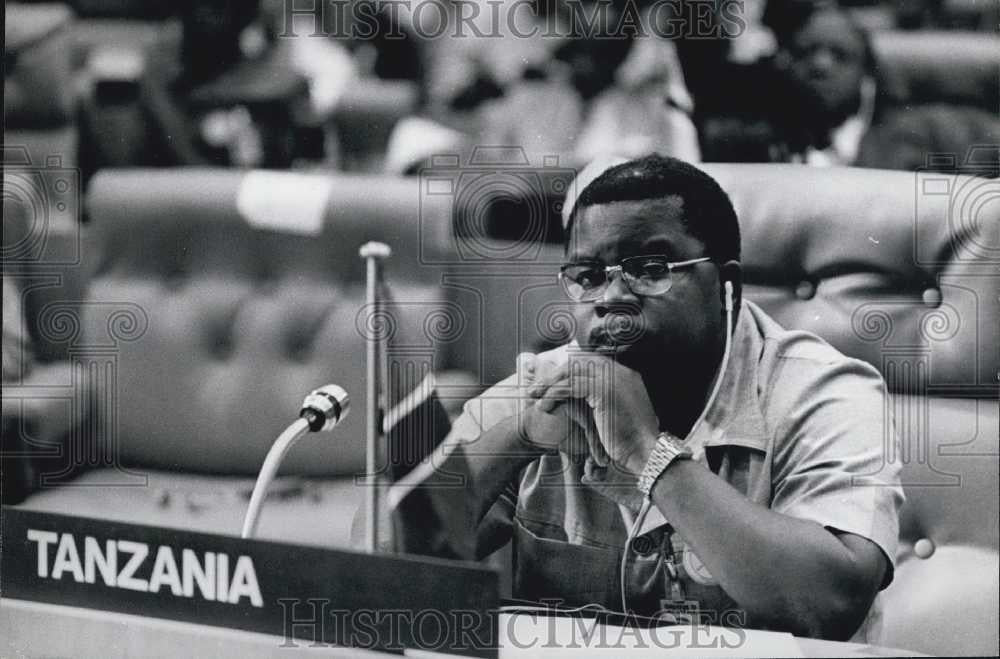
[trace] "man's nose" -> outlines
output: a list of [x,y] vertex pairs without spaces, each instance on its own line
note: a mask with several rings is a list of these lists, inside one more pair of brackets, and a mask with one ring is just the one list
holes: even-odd
[[810,68],[814,71],[825,73],[831,72],[836,66],[837,62],[833,52],[828,48],[819,48],[810,56]]
[[621,271],[608,273],[608,284],[602,296],[597,300],[596,304],[599,315],[602,315],[613,307],[617,307],[623,304],[629,304],[633,305],[638,302],[638,298],[630,289],[625,281]]

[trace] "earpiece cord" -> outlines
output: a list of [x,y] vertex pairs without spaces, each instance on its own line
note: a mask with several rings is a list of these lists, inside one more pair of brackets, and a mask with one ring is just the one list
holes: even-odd
[[[709,410],[714,403],[720,389],[722,381],[727,369],[731,350],[731,336],[733,329],[733,288],[731,282],[725,281],[726,298],[725,302],[726,320],[726,327],[724,351],[718,374],[711,393],[699,417],[696,421],[688,435],[693,436],[703,422]],[[620,568],[620,587],[623,613],[628,613],[627,600],[627,583],[626,570],[632,544],[640,529],[652,505],[651,498],[645,497],[639,512],[631,526],[623,550]]]

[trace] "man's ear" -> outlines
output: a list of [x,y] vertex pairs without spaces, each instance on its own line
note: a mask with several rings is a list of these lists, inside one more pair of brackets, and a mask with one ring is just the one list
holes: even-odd
[[735,260],[731,260],[719,266],[720,288],[720,299],[725,305],[725,281],[731,282],[733,291],[733,306],[734,310],[740,309],[742,298],[742,270],[741,263]]

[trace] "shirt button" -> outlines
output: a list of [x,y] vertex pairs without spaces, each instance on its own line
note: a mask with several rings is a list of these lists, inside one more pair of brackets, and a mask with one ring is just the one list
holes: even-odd
[[801,300],[808,300],[814,297],[816,290],[815,285],[809,281],[802,281],[796,286],[795,293],[796,297]]
[[934,544],[930,539],[922,538],[917,541],[914,545],[914,552],[916,556],[922,559],[927,559],[933,554],[936,548]]
[[938,308],[941,304],[942,298],[940,289],[934,288],[927,288],[922,295],[922,300],[925,306],[932,308]]

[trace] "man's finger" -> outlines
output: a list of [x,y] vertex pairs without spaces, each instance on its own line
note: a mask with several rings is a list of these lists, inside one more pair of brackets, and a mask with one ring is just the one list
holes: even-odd
[[613,398],[612,372],[607,362],[596,362],[588,364],[575,364],[569,377],[569,381],[572,398],[585,399],[592,408],[601,407],[604,401]]
[[544,389],[535,404],[541,411],[550,412],[558,406],[572,397],[568,379],[561,379]]
[[568,403],[568,408],[571,419],[583,430],[588,446],[589,454],[597,465],[601,467],[607,467],[610,463],[610,458],[601,441],[600,434],[594,421],[592,410],[584,401],[577,399]]
[[544,359],[540,359],[536,364],[536,369],[533,384],[529,387],[528,392],[532,397],[539,398],[545,394],[546,390],[567,377],[568,371],[568,367],[567,363],[557,363]]
[[516,370],[518,377],[518,384],[524,386],[533,382],[537,367],[537,357],[534,353],[526,352],[521,352],[516,359]]

